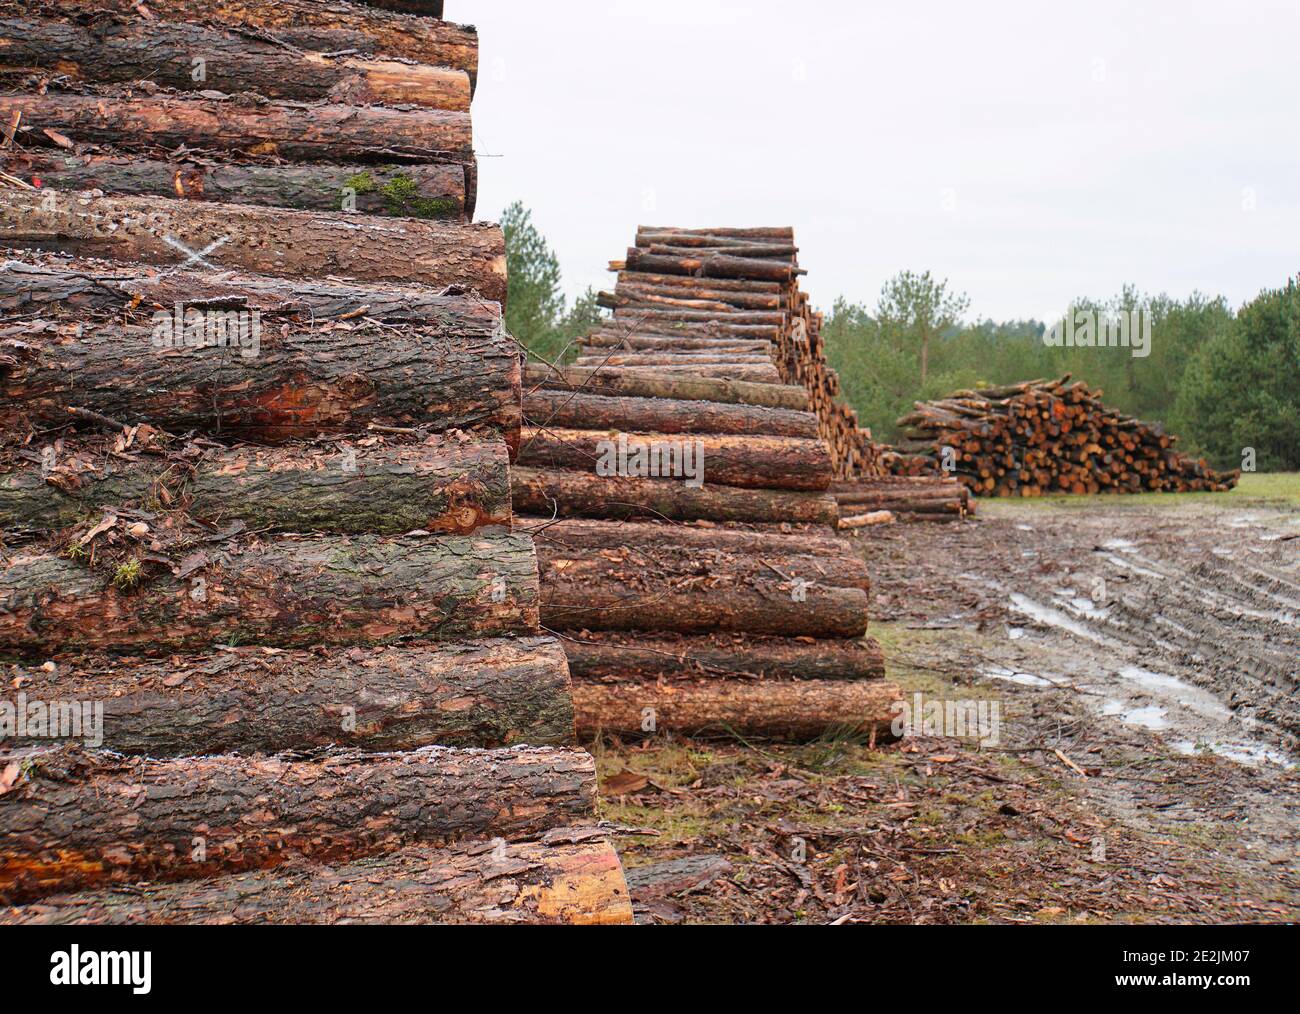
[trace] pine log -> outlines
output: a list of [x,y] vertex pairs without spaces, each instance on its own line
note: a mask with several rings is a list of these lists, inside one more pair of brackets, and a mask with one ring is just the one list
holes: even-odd
[[297,161],[392,161],[395,156],[468,165],[474,160],[470,117],[467,112],[403,109],[335,103],[266,102],[159,94],[146,97],[122,94],[80,95],[61,93],[25,95],[0,93],[0,123],[10,124],[16,114],[21,114],[20,140],[33,131],[54,130],[77,144],[107,144],[126,150],[150,152],[181,147],[245,152]]
[[157,20],[100,21],[92,28],[71,22],[26,17],[0,19],[0,71],[52,71],[73,81],[97,84],[125,84],[146,79],[164,87],[190,91],[214,90],[229,94],[256,93],[271,98],[327,101],[355,104],[413,105],[428,108],[464,112],[470,109],[471,84],[465,71],[414,63],[343,56],[333,57],[294,49],[238,33],[198,25]]
[[530,538],[513,535],[387,539],[368,536],[261,540],[245,536],[214,544],[171,572],[159,566],[141,567],[138,583],[122,577],[121,566],[101,571],[81,562],[37,551],[15,550],[0,568],[0,647],[27,657],[61,651],[138,651],[158,649],[206,649],[217,643],[254,643],[287,647],[388,644],[412,637],[446,641],[537,630],[537,563]]
[[0,903],[13,903],[100,884],[201,878],[224,872],[266,869],[297,858],[330,863],[388,852],[418,843],[441,845],[480,837],[524,838],[592,818],[595,804],[594,760],[585,751],[518,747],[491,752],[432,747],[409,753],[369,754],[338,752],[313,761],[280,756],[243,758],[230,755],[175,759],[126,758],[62,747],[0,756],[0,768],[19,763],[17,782],[0,800]]
[[234,874],[196,883],[148,884],[45,898],[25,906],[0,911],[0,925],[86,926],[169,925],[626,925],[633,921],[629,893],[618,857],[601,830],[560,829],[536,842],[464,845],[436,851],[421,847],[347,864],[290,863],[269,871]]
[[613,632],[586,632],[564,638],[563,645],[574,681],[600,682],[675,681],[718,677],[768,681],[791,680],[873,680],[885,677],[885,667],[881,645],[871,638],[821,640],[755,636],[750,634],[677,636]]
[[0,471],[0,526],[13,531],[50,531],[98,518],[106,508],[181,508],[192,518],[216,526],[242,520],[250,530],[395,535],[420,530],[441,534],[469,534],[488,527],[510,529],[511,513],[507,447],[500,441],[433,440],[423,445],[366,446],[344,441],[325,447],[207,449],[199,459],[159,454],[131,457],[113,454],[102,442],[67,440],[51,446],[53,453],[24,458],[10,472]]
[[575,553],[578,559],[595,554],[611,560],[630,551],[648,553],[650,569],[676,568],[682,572],[710,573],[719,577],[779,579],[788,582],[801,580],[826,586],[857,588],[870,593],[870,569],[851,543],[832,535],[788,534],[784,532],[657,522],[610,521],[570,518],[550,521],[538,518],[519,518],[516,530],[534,537],[543,571]]
[[285,277],[340,275],[365,280],[441,286],[460,284],[477,289],[482,298],[506,304],[505,243],[497,226],[302,211],[231,204],[187,204],[156,197],[93,197],[50,191],[15,191],[0,207],[0,242],[133,261],[188,265],[197,257],[204,266],[225,267]]
[[570,549],[544,539],[538,542],[541,623],[547,630],[632,630],[695,633],[718,631],[824,638],[860,638],[867,629],[868,596],[861,588],[814,581],[811,560],[783,556],[767,562],[721,550],[705,551],[697,547],[675,552],[661,545],[642,547],[631,543],[605,549]]
[[776,352],[773,343],[765,340],[759,341],[744,339],[678,336],[644,335],[615,336],[603,333],[596,333],[583,338],[579,347],[584,350],[599,349],[654,350],[675,352],[684,351],[708,351],[719,353],[762,354],[770,358]]
[[34,704],[56,709],[62,702],[102,702],[102,726],[96,731],[84,725],[73,738],[118,753],[157,757],[308,750],[336,745],[375,751],[404,751],[431,745],[490,748],[513,745],[566,745],[573,742],[573,718],[566,658],[558,643],[545,637],[366,649],[319,649],[309,652],[241,648],[156,660],[102,656],[60,659],[51,670],[37,665],[5,667],[0,696],[0,716],[11,706],[9,735],[0,738],[15,746],[38,746],[48,741],[46,726],[25,722],[26,736],[18,735],[17,715]]
[[421,322],[447,332],[485,333],[501,328],[501,305],[465,295],[442,295],[436,290],[412,286],[348,284],[336,281],[318,282],[225,272],[171,270],[161,274],[158,269],[106,261],[46,257],[48,264],[30,264],[14,260],[0,261],[0,310],[48,316],[52,311],[72,312],[87,309],[126,309],[137,306],[173,311],[176,304],[202,304],[222,308],[246,308],[278,317],[287,316],[305,321],[368,318],[386,322]]
[[723,367],[733,365],[766,365],[772,361],[766,353],[721,353],[707,349],[664,352],[646,351],[620,351],[616,349],[596,348],[589,353],[586,348],[580,346],[579,355],[574,362],[576,367],[665,366],[693,367],[697,365]]
[[791,264],[753,258],[743,258],[711,253],[703,256],[678,255],[672,256],[652,255],[635,248],[630,248],[625,262],[628,270],[651,273],[686,275],[699,278],[727,278],[790,282],[801,272]]
[[17,344],[0,339],[0,352],[17,361],[9,366],[0,357],[0,427],[18,433],[35,421],[67,423],[71,406],[88,409],[126,424],[148,423],[160,429],[182,432],[193,428],[222,437],[273,443],[365,428],[371,421],[441,430],[485,425],[501,431],[512,446],[517,445],[520,413],[520,366],[514,345],[496,330],[476,327],[457,334],[415,326],[360,329],[343,334],[297,324],[285,337],[279,329],[266,329],[256,355],[221,347],[155,347],[153,329],[91,319],[81,324],[81,335],[29,335]]
[[692,292],[702,291],[774,295],[783,300],[787,297],[783,283],[757,280],[714,278],[704,279],[688,275],[664,274],[623,270],[617,274],[617,287],[621,289],[625,285],[642,286]]
[[[474,82],[478,73],[479,42],[475,28],[370,9],[340,0],[150,0],[149,9],[158,17],[174,22],[194,22],[216,27],[232,26],[265,31],[296,48],[324,52],[356,51],[357,55],[401,57],[421,63],[463,70]],[[74,18],[93,12],[110,11],[121,16],[138,17],[139,0],[42,0],[40,11],[46,17]],[[0,0],[0,9],[7,17],[23,16],[32,10],[25,0]]]
[[515,466],[511,474],[513,504],[516,512],[575,517],[618,519],[629,518],[764,523],[802,523],[835,526],[839,511],[833,498],[826,494],[777,490],[744,489],[711,484],[696,489],[676,480],[599,477],[590,472],[547,470]]
[[100,190],[109,195],[151,196],[318,211],[346,211],[345,200],[351,196],[359,213],[389,216],[465,220],[472,212],[467,206],[467,181],[465,167],[453,164],[392,166],[270,165],[221,163],[190,157],[176,161],[119,155],[54,155],[28,153],[5,160],[5,171],[56,191]]
[[652,684],[607,684],[578,682],[573,687],[579,736],[666,734],[695,737],[744,735],[787,740],[812,740],[833,732],[845,732],[885,740],[891,737],[890,727],[895,713],[892,705],[903,696],[897,685],[882,681],[858,682],[737,682],[714,680],[701,683],[680,683],[662,687]]
[[[694,464],[705,485],[718,484],[735,487],[812,491],[825,490],[833,479],[829,456],[822,440],[760,435],[693,434],[688,443],[693,446]],[[620,448],[626,440],[629,471],[637,467],[632,458],[639,448],[648,456],[657,445],[672,448],[684,442],[671,434],[567,429],[549,426],[544,428],[526,427],[521,432],[519,464],[532,467],[586,471],[601,479],[614,476],[598,475],[597,469],[611,458],[611,448]],[[671,475],[669,453],[660,453],[661,475],[654,475],[653,461],[643,477],[662,477],[682,481],[693,476]]]
[[647,243],[652,236],[672,236],[682,240],[694,238],[706,242],[710,242],[717,238],[740,241],[750,243],[757,241],[779,244],[783,243],[788,244],[794,241],[794,227],[751,227],[739,228],[721,227],[699,228],[685,228],[666,226],[639,226],[636,235],[637,247]]
[[527,368],[527,382],[530,388],[542,386],[570,390],[580,389],[593,394],[601,394],[747,405],[803,412],[809,411],[809,399],[807,390],[795,385],[769,385],[723,379],[695,379],[675,376],[661,377],[606,368],[598,370],[566,366],[558,367],[540,363],[530,363]]
[[818,439],[817,420],[811,413],[769,408],[698,401],[684,401],[650,398],[620,397],[552,389],[539,389],[528,393],[524,400],[524,415],[533,425],[575,429],[602,429],[623,428],[641,432],[677,433],[700,433],[779,436],[806,439]]

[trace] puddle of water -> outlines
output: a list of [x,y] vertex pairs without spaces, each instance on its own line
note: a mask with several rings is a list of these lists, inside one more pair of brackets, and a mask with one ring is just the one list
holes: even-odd
[[1140,727],[1153,731],[1160,731],[1170,728],[1172,723],[1168,719],[1165,709],[1155,705],[1133,708],[1126,703],[1114,698],[1106,700],[1101,710],[1105,717],[1119,717],[1124,724]]
[[1131,541],[1123,539],[1111,539],[1101,544],[1103,548],[1122,551],[1129,551],[1137,548],[1137,544]]
[[1204,717],[1219,721],[1230,721],[1234,714],[1212,693],[1169,675],[1134,666],[1128,666],[1121,669],[1118,674],[1121,678],[1136,685],[1142,689],[1157,695],[1171,697],[1178,704]]
[[1009,639],[1016,640],[1023,639],[1026,635],[1024,628],[1011,626],[1007,628]]
[[1180,741],[1172,745],[1179,753],[1190,756],[1196,754],[1203,748],[1238,763],[1253,765],[1268,763],[1290,770],[1295,768],[1295,763],[1283,752],[1257,744],[1236,742],[1204,742]]
[[981,674],[990,678],[1008,681],[1020,685],[1038,687],[1049,687],[1053,685],[1050,681],[1030,673],[1019,672],[998,666],[990,666],[982,669]]
[[1010,599],[1012,606],[1015,610],[1044,624],[1066,630],[1094,643],[1111,646],[1111,640],[1094,631],[1085,624],[1058,610],[1035,601],[1020,593],[1012,593]]

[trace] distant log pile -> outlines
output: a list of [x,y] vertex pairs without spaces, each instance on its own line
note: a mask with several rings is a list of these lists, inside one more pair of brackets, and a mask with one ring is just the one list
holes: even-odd
[[898,421],[905,433],[902,442],[885,456],[892,473],[899,476],[945,476],[955,478],[977,496],[1032,497],[1055,494],[1221,491],[1234,487],[1240,472],[1220,473],[1174,449],[1177,438],[1158,424],[1144,423],[1103,405],[1102,392],[1067,376],[1055,381],[1034,381],[1002,387],[957,392],[944,400],[916,404],[914,411]]
[[[479,60],[475,31],[444,23],[434,0],[158,0],[51,0],[36,6],[0,0],[0,68],[13,90],[0,100],[0,408],[0,907],[0,923],[631,922],[620,861],[596,824],[595,762],[577,743],[568,663],[557,638],[542,636],[536,544],[515,527],[509,472],[522,429],[522,357],[502,326],[507,263],[500,229],[473,221],[476,177],[469,108]],[[794,460],[810,452],[801,430],[772,433]],[[645,419],[669,433],[684,422],[671,412]],[[738,451],[737,474],[771,475]]]

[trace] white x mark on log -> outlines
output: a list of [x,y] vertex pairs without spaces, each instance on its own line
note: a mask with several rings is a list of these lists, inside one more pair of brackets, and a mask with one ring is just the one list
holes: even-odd
[[206,257],[227,243],[231,237],[227,236],[215,241],[199,252],[194,251],[183,243],[168,234],[163,237],[164,242],[187,255],[187,260],[179,266],[181,270],[194,263],[198,263],[211,270],[217,271],[221,269],[207,261]]

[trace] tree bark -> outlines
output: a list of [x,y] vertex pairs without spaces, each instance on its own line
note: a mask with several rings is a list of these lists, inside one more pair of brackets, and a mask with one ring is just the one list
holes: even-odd
[[0,310],[22,313],[98,309],[124,310],[140,304],[169,311],[177,304],[210,303],[215,306],[258,310],[269,315],[296,317],[305,322],[366,317],[385,322],[424,322],[449,333],[463,330],[481,335],[498,330],[502,319],[500,305],[465,295],[442,295],[428,288],[390,285],[349,285],[337,281],[315,282],[236,274],[175,270],[164,273],[137,265],[58,259],[55,267],[12,260],[0,262]]
[[887,682],[774,682],[740,683],[713,681],[705,683],[672,685],[575,683],[574,696],[579,736],[664,734],[669,733],[691,737],[745,735],[787,740],[815,739],[835,730],[887,739],[895,712],[891,705],[903,696],[898,686]]
[[403,109],[335,103],[264,102],[167,95],[140,97],[119,94],[85,95],[50,93],[43,95],[0,94],[0,122],[8,124],[20,113],[24,130],[53,129],[78,144],[104,144],[147,153],[182,147],[255,153],[295,161],[392,161],[394,156],[467,165],[474,160],[470,114],[463,112]]
[[[694,444],[695,465],[701,472],[705,485],[719,484],[733,487],[817,491],[826,489],[832,480],[829,455],[822,440],[758,435],[692,434],[689,443]],[[626,437],[629,470],[637,467],[631,458],[638,448],[651,448],[656,444],[678,445],[684,442],[669,434],[566,429],[550,426],[544,428],[526,427],[522,430],[518,463],[530,467],[579,470],[591,473],[598,481],[612,476],[597,475],[596,470],[607,455],[607,446]],[[661,476],[683,482],[685,475]],[[663,455],[664,472],[668,470],[667,455]]]
[[710,350],[693,350],[666,352],[642,351],[622,352],[614,349],[596,348],[590,352],[580,347],[580,353],[573,365],[580,367],[625,366],[629,367],[652,366],[687,367],[703,366],[726,367],[734,365],[765,366],[771,362],[770,356],[763,353],[720,353]]
[[470,534],[487,526],[509,529],[512,518],[506,444],[496,441],[443,441],[418,445],[308,447],[208,449],[199,460],[164,455],[114,456],[101,441],[64,441],[49,460],[24,460],[11,472],[0,471],[0,526],[13,531],[51,531],[96,518],[105,508],[148,507],[160,501],[214,527],[242,520],[250,529],[341,534],[400,535],[417,529],[440,534]]
[[699,278],[726,278],[786,282],[794,280],[801,272],[790,263],[763,259],[735,257],[713,253],[697,256],[674,255],[670,256],[650,254],[635,248],[630,248],[625,262],[628,270],[647,273],[686,275]]
[[527,366],[527,382],[530,388],[552,387],[564,390],[582,390],[588,393],[747,405],[803,412],[809,411],[808,391],[796,385],[761,384],[723,379],[698,379],[676,376],[656,376],[607,368],[595,369],[532,363]]
[[[37,666],[9,668],[0,695],[0,710],[7,701],[15,709],[11,729],[16,733],[16,715],[34,703],[103,702],[102,729],[97,737],[83,724],[78,739],[117,753],[158,757],[307,750],[335,746],[374,751],[403,751],[433,745],[492,748],[515,745],[567,745],[573,743],[574,729],[567,663],[562,648],[552,639],[522,638],[437,645],[269,652],[262,648],[242,648],[158,660],[106,657],[60,659],[52,672]],[[48,742],[44,728],[27,723],[28,737],[0,735],[10,745],[35,747]]]
[[721,292],[775,296],[781,301],[779,305],[784,307],[787,296],[786,285],[780,282],[727,278],[700,278],[686,275],[620,270],[617,276],[617,289],[621,290],[624,285],[642,286],[684,292]]
[[815,582],[813,560],[789,556],[766,560],[694,546],[675,552],[662,545],[641,546],[629,543],[602,549],[568,548],[542,538],[538,543],[541,624],[548,630],[669,631],[683,633],[722,631],[822,638],[860,638],[867,629],[868,596],[861,588],[840,586],[830,581],[861,579],[851,566],[849,574]]
[[190,157],[177,161],[118,155],[69,156],[27,153],[6,159],[6,172],[40,182],[41,188],[74,192],[99,189],[108,195],[149,196],[318,211],[345,211],[345,199],[350,191],[357,212],[372,215],[460,220],[468,218],[466,168],[453,164],[393,166],[269,165],[220,163]]
[[0,357],[0,427],[19,433],[34,421],[67,423],[69,407],[83,407],[127,424],[143,423],[178,432],[194,429],[226,438],[276,443],[329,433],[362,431],[371,421],[441,430],[485,426],[500,430],[512,446],[517,446],[520,409],[520,364],[514,345],[498,332],[476,327],[453,335],[431,328],[366,328],[345,335],[298,324],[287,336],[268,328],[255,355],[245,357],[246,348],[155,346],[153,330],[92,319],[84,322],[81,336],[38,337],[15,344],[0,341],[0,351],[18,362],[7,366]]
[[372,537],[279,538],[265,542],[250,536],[210,546],[192,570],[144,572],[136,588],[118,588],[119,572],[103,573],[81,563],[49,554],[16,552],[0,571],[0,645],[26,656],[64,651],[134,651],[175,648],[204,650],[217,643],[256,643],[270,646],[379,645],[414,637],[442,641],[536,631],[538,618],[536,558],[530,538],[498,534],[494,536],[387,539]]
[[[475,28],[383,11],[333,0],[156,0],[149,5],[154,14],[174,22],[195,22],[218,28],[230,26],[262,30],[297,48],[325,53],[355,50],[359,55],[401,57],[421,63],[463,70],[474,82],[478,71],[479,40]],[[138,0],[42,0],[42,16],[72,18],[92,12],[105,11],[138,18]],[[32,8],[22,0],[0,0],[0,11],[11,17],[27,15]]]
[[614,683],[619,682],[699,680],[706,677],[772,681],[793,680],[855,681],[881,679],[886,675],[881,646],[873,638],[821,640],[756,636],[748,634],[674,636],[611,632],[588,632],[562,641],[574,681]]
[[515,512],[574,517],[603,518],[616,520],[629,518],[764,523],[804,523],[834,526],[838,519],[838,509],[833,498],[826,494],[772,490],[745,489],[713,485],[695,489],[675,480],[600,477],[588,472],[552,470],[518,467],[512,469],[512,496]]
[[697,351],[733,354],[762,354],[770,359],[776,350],[771,342],[743,339],[646,335],[616,336],[602,333],[589,335],[583,339],[580,347],[588,354],[594,354],[589,350],[596,349],[651,350],[672,352]]
[[220,873],[271,868],[294,858],[333,863],[388,852],[418,843],[436,845],[484,837],[525,838],[593,817],[595,802],[594,760],[586,752],[548,748],[518,748],[490,753],[434,747],[403,754],[335,753],[314,761],[281,756],[244,758],[229,755],[178,759],[131,759],[61,747],[53,750],[11,754],[1,762],[21,764],[17,782],[0,800],[0,902],[12,903],[99,884],[202,878]]
[[827,586],[854,588],[870,593],[870,569],[852,544],[838,537],[679,524],[571,519],[551,521],[535,518],[520,518],[516,530],[534,537],[542,566],[574,554],[619,554],[631,547],[652,557],[653,566],[698,567],[712,573],[792,581],[799,579]]
[[283,277],[340,275],[366,281],[445,286],[459,284],[475,288],[484,299],[506,304],[505,243],[497,226],[311,212],[230,204],[188,204],[155,197],[87,197],[69,193],[16,191],[0,207],[0,239],[12,245],[160,264],[188,263],[192,258],[173,244],[178,243],[196,256],[221,241],[200,259],[208,264]]
[[129,889],[56,896],[0,913],[0,925],[88,926],[165,925],[631,925],[633,914],[619,856],[600,831],[558,830],[537,842],[497,845],[482,843],[435,851],[422,847],[405,849],[392,855],[339,865],[287,864],[272,871],[233,874],[200,883],[130,885]]
[[228,94],[257,93],[269,98],[340,102],[361,106],[369,104],[408,105],[459,112],[470,110],[471,92],[469,76],[461,70],[390,60],[324,56],[201,25],[158,20],[100,21],[92,27],[46,18],[0,18],[0,69],[54,72],[78,82],[120,84],[149,80],[160,86],[185,91],[217,90]]
[[759,341],[777,343],[781,337],[781,328],[770,325],[731,324],[722,321],[716,321],[711,323],[685,322],[677,324],[667,321],[655,321],[642,318],[630,312],[624,315],[611,318],[592,331],[592,335],[607,339],[624,339],[637,336],[655,336],[679,338],[730,338],[742,341]]
[[722,404],[700,401],[679,401],[653,398],[615,397],[554,389],[539,389],[528,393],[524,399],[524,416],[536,426],[551,426],[570,429],[605,429],[624,428],[639,432],[761,435],[808,439],[818,439],[817,418],[810,413],[743,405]]

